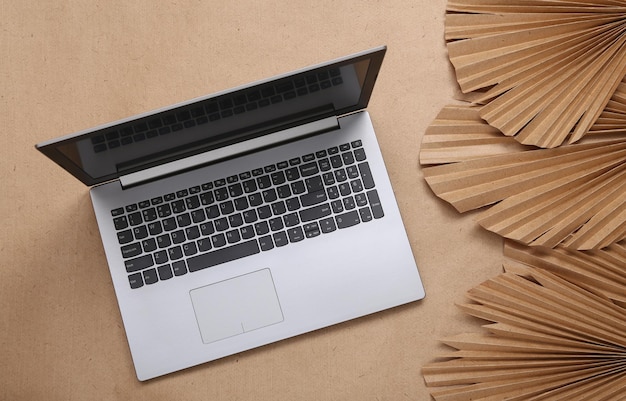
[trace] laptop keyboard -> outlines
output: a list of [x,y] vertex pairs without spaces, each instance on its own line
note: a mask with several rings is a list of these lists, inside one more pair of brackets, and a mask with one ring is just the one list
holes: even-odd
[[384,214],[361,141],[355,141],[220,179],[115,209],[111,212],[131,288],[135,289],[215,266],[230,261],[323,235],[381,218]]

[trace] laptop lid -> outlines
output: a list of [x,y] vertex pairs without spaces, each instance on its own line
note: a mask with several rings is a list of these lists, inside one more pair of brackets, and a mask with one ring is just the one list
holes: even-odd
[[387,48],[383,46],[290,73],[138,115],[49,141],[37,144],[36,148],[85,184],[90,186],[113,180],[132,173],[222,147],[332,116],[339,116],[360,110],[367,106]]

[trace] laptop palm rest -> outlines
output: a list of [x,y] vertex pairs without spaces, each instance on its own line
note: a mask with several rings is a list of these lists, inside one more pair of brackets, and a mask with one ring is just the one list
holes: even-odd
[[226,338],[231,337],[278,323],[283,322],[283,316],[270,270],[264,269],[191,290],[190,295],[203,342],[210,343]]

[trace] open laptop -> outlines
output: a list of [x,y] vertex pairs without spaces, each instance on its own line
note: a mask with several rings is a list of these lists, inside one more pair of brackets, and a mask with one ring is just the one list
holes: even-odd
[[366,107],[387,48],[381,47],[269,79],[121,120],[37,145],[39,150],[91,188],[91,196],[138,379],[145,380],[300,334],[423,298],[424,291]]

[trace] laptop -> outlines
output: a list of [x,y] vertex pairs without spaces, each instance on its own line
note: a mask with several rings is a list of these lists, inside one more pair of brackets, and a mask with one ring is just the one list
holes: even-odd
[[91,188],[90,193],[137,376],[142,381],[420,299],[425,294],[371,122],[367,107],[387,47],[380,47],[275,77],[117,121],[36,145],[37,149]]

